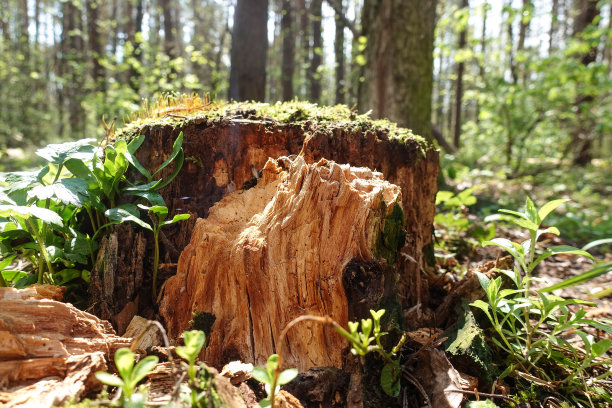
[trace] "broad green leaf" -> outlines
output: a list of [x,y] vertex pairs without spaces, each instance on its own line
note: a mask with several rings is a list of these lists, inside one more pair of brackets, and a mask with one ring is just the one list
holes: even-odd
[[155,206],[146,206],[142,204],[138,204],[138,207],[143,210],[151,212],[161,217],[165,218],[165,217],[168,213],[168,208],[165,206],[153,205]]
[[22,206],[0,205],[0,217],[18,217],[26,219],[33,217],[37,218],[44,222],[61,227],[63,226],[63,221],[59,215],[53,211],[47,209],[34,206]]
[[86,180],[90,184],[95,182],[95,177],[93,173],[91,168],[82,161],[74,158],[70,158],[64,163],[64,167],[65,167],[76,177]]
[[88,189],[89,185],[85,180],[78,178],[65,178],[54,184],[44,186],[40,185],[33,188],[28,192],[28,199],[35,198],[39,200],[53,199],[66,205],[73,205],[78,208],[82,207],[88,199]]
[[15,257],[15,254],[14,256],[10,256],[0,261],[0,271],[3,270],[9,266],[12,262]]
[[44,169],[33,171],[26,171],[6,173],[0,173],[0,179],[4,179],[8,185],[4,190],[9,194],[26,189],[28,189],[33,185],[39,183],[44,176],[43,172],[48,172],[50,167],[46,166],[42,168]]
[[477,277],[482,288],[486,291],[487,291],[489,286],[490,286],[491,279],[489,278],[484,274],[476,271],[475,273]]
[[56,164],[61,164],[69,158],[76,158],[85,161],[91,159],[96,149],[90,144],[97,140],[90,138],[88,139],[84,139],[73,142],[69,142],[58,144],[50,144],[43,148],[37,150],[36,154],[49,162]]
[[64,269],[55,273],[53,277],[54,284],[59,285],[63,285],[73,280],[81,277],[81,271],[76,269]]
[[5,193],[2,191],[0,191],[0,202],[3,203],[10,205],[16,205],[16,202],[10,197]]
[[262,383],[266,384],[270,383],[273,380],[269,378],[267,370],[261,367],[254,367],[252,373],[252,377],[256,379],[258,381]]
[[538,211],[538,216],[540,223],[553,211],[560,205],[568,201],[570,201],[566,199],[557,199],[559,200],[554,200],[547,203]]
[[399,372],[400,374],[399,365],[399,361],[393,361],[385,364],[381,372],[381,376],[380,383],[383,390],[386,394],[393,397],[397,397],[399,394],[401,386]]
[[29,275],[27,272],[16,270],[11,270],[5,269],[0,272],[5,280],[8,282],[16,282],[25,277]]
[[453,195],[453,192],[449,191],[438,191],[436,195],[435,204],[438,205],[442,204],[449,200]]
[[139,218],[135,216],[124,208],[115,207],[106,211],[105,216],[110,220],[116,223],[129,222],[131,221],[144,228],[152,231],[153,227]]
[[539,228],[539,224],[534,223],[530,220],[527,220],[516,218],[510,221],[517,225],[530,231],[535,231]]
[[134,384],[135,385],[140,381],[151,371],[152,371],[157,364],[159,360],[157,356],[147,356],[137,363],[132,372],[132,376],[131,377]]
[[286,384],[292,381],[298,374],[298,370],[294,368],[290,368],[292,369],[287,369],[282,371],[279,375],[277,379],[277,385],[281,386]]
[[124,383],[122,379],[114,375],[112,375],[106,372],[96,372],[95,375],[98,380],[104,384],[111,386],[117,387],[121,387],[125,384]]
[[555,227],[549,227],[544,229],[540,229],[537,231],[536,240],[537,242],[539,238],[542,234],[550,233],[558,236],[560,235],[560,231]]
[[532,270],[543,260],[551,256],[562,254],[579,255],[585,256],[590,259],[594,259],[592,255],[587,252],[574,247],[565,245],[559,246],[554,246],[547,249],[533,262],[530,265],[530,270]]
[[267,369],[270,376],[271,379],[273,377],[272,376],[278,366],[279,356],[278,354],[273,354],[271,355],[270,355],[267,361]]
[[114,359],[117,370],[122,378],[126,380],[130,378],[130,375],[134,366],[134,362],[136,355],[128,348],[120,348],[115,352]]
[[178,156],[180,151],[182,151],[183,134],[184,133],[180,132],[177,138],[174,142],[173,145],[173,149],[170,155],[162,164],[153,174],[153,176],[154,176],[163,169],[167,166]]
[[587,282],[597,277],[612,271],[612,262],[607,262],[605,263],[599,264],[590,270],[584,273],[572,277],[555,284],[539,290],[544,293],[573,286]]
[[123,190],[124,194],[131,195],[138,197],[143,198],[149,202],[149,204],[153,205],[166,206],[166,202],[165,202],[163,197],[156,191],[150,191],[152,190],[144,191],[129,191]]

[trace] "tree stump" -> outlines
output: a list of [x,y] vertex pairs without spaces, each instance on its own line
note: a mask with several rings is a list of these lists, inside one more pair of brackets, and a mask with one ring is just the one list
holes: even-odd
[[[213,105],[202,111],[182,114],[179,109],[165,115],[128,126],[117,136],[129,138],[142,133],[147,137],[136,156],[146,168],[155,169],[166,159],[178,134],[182,131],[185,163],[177,178],[161,191],[171,213],[188,212],[198,216],[188,222],[176,224],[165,232],[171,244],[181,252],[177,275],[168,280],[160,297],[160,313],[174,339],[193,322],[210,331],[205,359],[217,366],[236,358],[260,364],[283,342],[287,364],[303,369],[327,365],[342,367],[346,343],[330,330],[307,323],[290,331],[287,339],[279,339],[280,330],[294,317],[304,314],[328,314],[341,323],[367,316],[368,307],[379,308],[383,297],[406,308],[427,297],[425,281],[418,278],[431,242],[439,153],[425,141],[394,125],[357,116],[346,108],[320,108],[300,102],[280,105],[250,104]],[[169,175],[173,168],[163,169],[161,177]]]

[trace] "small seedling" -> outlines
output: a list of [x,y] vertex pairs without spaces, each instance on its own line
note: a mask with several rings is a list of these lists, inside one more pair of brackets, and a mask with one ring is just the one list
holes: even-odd
[[184,342],[184,346],[180,346],[176,348],[176,352],[179,356],[187,361],[187,371],[191,385],[195,385],[196,372],[195,361],[197,358],[205,343],[205,339],[206,337],[204,332],[197,330],[183,332]]
[[136,355],[127,348],[120,348],[115,354],[114,359],[116,367],[120,377],[104,372],[96,372],[95,375],[98,380],[107,385],[117,387],[121,389],[123,406],[138,407],[145,406],[146,399],[142,393],[135,393],[137,384],[158,364],[158,357],[154,356],[148,356],[144,358],[135,365],[134,364]]
[[286,384],[293,380],[298,374],[298,370],[294,368],[284,370],[278,374],[277,370],[279,363],[279,354],[273,354],[268,358],[266,367],[254,367],[252,374],[253,378],[264,384],[265,390],[268,396],[259,402],[259,407],[273,407],[275,396],[279,391],[281,386]]

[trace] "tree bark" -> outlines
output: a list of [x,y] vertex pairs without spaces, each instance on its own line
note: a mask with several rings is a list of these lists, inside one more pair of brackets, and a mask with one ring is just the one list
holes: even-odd
[[335,63],[335,78],[336,82],[335,86],[336,90],[335,95],[335,104],[344,104],[346,101],[346,87],[345,80],[346,82],[345,61],[344,46],[345,38],[344,33],[346,17],[344,15],[345,11],[344,2],[341,0],[336,4],[339,6],[335,16],[335,39],[334,43]]
[[91,62],[91,76],[94,83],[94,89],[105,93],[106,89],[105,70],[101,62],[104,57],[104,46],[102,42],[102,34],[100,28],[100,19],[99,14],[100,2],[97,0],[86,0],[86,9],[88,25],[88,38]]
[[364,111],[372,110],[375,118],[387,117],[402,126],[410,128],[416,133],[431,141],[431,111],[433,72],[433,49],[436,1],[430,0],[411,1],[391,0],[365,0],[362,19],[363,33],[367,39],[365,70],[359,92],[359,110]]
[[295,35],[294,8],[293,1],[289,0],[283,0],[282,7],[283,14],[281,18],[282,52],[281,82],[282,90],[282,100],[288,101],[294,98],[293,80],[295,67]]
[[229,98],[238,101],[252,100],[257,101],[263,101],[266,93],[266,64],[268,43],[267,32],[267,24],[268,0],[238,0],[235,8],[232,38]]
[[[453,142],[455,149],[459,149],[460,145],[461,130],[462,120],[461,120],[463,96],[463,76],[465,67],[465,63],[462,59],[456,65],[455,101],[453,112]],[[465,26],[460,28],[458,39],[457,50],[460,51],[466,47],[467,41],[467,23]],[[465,10],[469,13],[469,0],[462,0],[461,4],[461,8]]]
[[[594,101],[593,95],[578,95],[576,102],[579,114],[578,125],[574,132],[572,144],[577,147],[573,163],[579,166],[585,166],[590,163],[593,157],[592,146],[594,138],[594,123],[589,117],[589,107]],[[594,23],[600,12],[597,6],[598,0],[579,0],[578,5],[579,14],[574,21],[574,26],[573,37],[579,37],[591,25]],[[593,46],[588,52],[579,56],[580,62],[584,65],[588,65],[596,60],[597,56],[597,47]]]
[[551,20],[549,34],[549,44],[548,51],[549,55],[558,48],[555,41],[555,37],[557,33],[558,29],[559,9],[559,0],[552,0],[551,15]]
[[322,0],[311,0],[310,7],[311,30],[312,48],[311,47],[310,64],[307,73],[310,90],[309,94],[311,102],[319,102],[321,97],[321,79],[318,70],[322,62],[322,55],[323,51],[322,46]]

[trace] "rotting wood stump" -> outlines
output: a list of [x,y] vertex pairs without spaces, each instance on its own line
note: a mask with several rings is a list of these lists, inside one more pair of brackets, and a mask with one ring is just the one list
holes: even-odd
[[[381,174],[365,168],[342,166],[324,159],[309,166],[300,155],[294,161],[271,160],[264,166],[261,179],[255,187],[228,196],[211,208],[208,217],[197,221],[191,241],[180,257],[177,275],[168,280],[161,298],[160,313],[167,325],[169,336],[175,337],[188,327],[193,314],[204,312],[215,316],[205,353],[206,360],[218,366],[235,359],[262,364],[275,352],[279,342],[283,342],[286,364],[305,370],[311,367],[326,366],[341,367],[346,341],[332,330],[319,324],[301,324],[290,331],[285,339],[279,338],[281,331],[293,319],[303,314],[330,315],[345,327],[349,319],[346,294],[343,282],[344,268],[353,260],[364,262],[396,254],[403,243],[403,217],[400,188],[384,180]],[[377,279],[383,281],[382,273]]]
[[[426,281],[419,278],[431,242],[439,153],[427,142],[391,124],[356,115],[347,108],[320,108],[302,102],[277,105],[255,104],[215,105],[194,113],[174,109],[168,114],[129,125],[116,136],[130,138],[143,133],[147,137],[136,156],[149,169],[157,168],[169,154],[176,136],[182,131],[185,165],[175,180],[161,191],[171,213],[189,212],[197,216],[164,230],[170,245],[182,252],[177,275],[168,281],[160,298],[160,312],[172,337],[176,338],[194,316],[196,321],[208,320],[204,326],[212,326],[206,358],[216,366],[235,358],[261,363],[274,351],[279,332],[292,317],[308,313],[330,315],[341,323],[366,316],[369,307],[379,307],[383,293],[400,301],[405,309],[427,299]],[[341,357],[346,344],[330,330],[308,324],[288,337],[284,346],[289,356],[287,363],[302,369],[318,365],[342,366]],[[392,247],[400,241],[387,238],[387,250],[375,245],[399,210],[405,235],[402,248]],[[350,212],[336,196],[341,193],[353,206]],[[284,219],[294,219],[296,225],[287,231]],[[172,167],[162,170],[161,178],[171,173]],[[310,180],[311,184],[300,184],[296,180]]]

